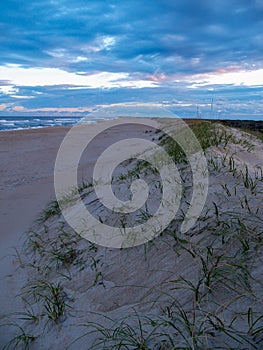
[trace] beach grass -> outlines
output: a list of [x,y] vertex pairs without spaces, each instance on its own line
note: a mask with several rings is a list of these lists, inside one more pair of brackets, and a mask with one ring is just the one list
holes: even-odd
[[[26,257],[24,252],[18,252],[23,265],[30,273],[21,295],[31,306],[25,303],[25,311],[6,316],[1,322],[5,327],[9,324],[18,324],[16,335],[12,338],[5,348],[17,348],[21,345],[28,349],[35,349],[49,337],[55,337],[57,333],[49,328],[50,323],[58,326],[61,332],[73,329],[73,333],[65,348],[72,349],[88,344],[88,349],[164,349],[260,349],[263,345],[262,280],[259,273],[263,250],[263,225],[261,205],[263,186],[262,167],[240,162],[237,155],[238,149],[249,157],[257,146],[253,140],[227,127],[210,122],[202,121],[191,127],[206,155],[212,184],[206,204],[197,223],[191,231],[182,236],[178,228],[188,206],[181,208],[181,213],[158,238],[142,246],[118,251],[104,248],[85,240],[64,223],[57,201],[50,202],[39,218],[36,229],[28,233],[25,245]],[[184,153],[171,138],[159,135],[159,142],[180,166],[182,179],[186,189],[184,195],[187,201],[191,197],[189,169],[185,165],[187,161]],[[151,167],[144,163],[134,169],[128,168],[127,173],[114,179],[117,183],[131,180],[144,176],[152,176]],[[66,206],[74,205],[75,193],[81,193],[86,200],[91,196],[93,188],[90,182],[84,183],[65,194]],[[36,322],[45,327],[42,335],[34,331]],[[149,210],[142,210],[140,219],[146,220],[150,218]],[[105,311],[90,311],[94,304]],[[126,276],[130,276],[131,282],[127,283]],[[139,270],[134,272],[133,263]]]

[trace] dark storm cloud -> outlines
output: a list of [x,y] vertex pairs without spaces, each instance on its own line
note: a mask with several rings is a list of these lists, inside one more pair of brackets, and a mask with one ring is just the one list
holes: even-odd
[[[73,70],[97,71],[104,70],[110,71],[143,72],[152,73],[158,70],[166,73],[183,72],[191,73],[211,70],[232,64],[249,64],[261,58],[262,34],[263,2],[254,0],[248,1],[205,0],[201,1],[186,0],[172,1],[168,0],[156,1],[79,1],[71,2],[66,0],[32,1],[23,2],[16,0],[9,0],[1,3],[0,19],[1,27],[1,64],[15,63],[27,66],[56,66],[60,64],[64,69]],[[103,37],[113,37],[115,41],[112,46],[103,48],[98,41]],[[64,55],[52,55],[53,50],[64,49]],[[77,62],[74,58],[80,56],[87,57],[87,62]],[[88,46],[94,47],[93,51]]]
[[88,89],[70,90],[68,86],[24,86],[14,83],[7,77],[0,77],[0,104],[30,108],[94,106],[105,103],[136,102],[185,101],[191,105],[191,116],[196,112],[196,104],[202,102],[209,104],[213,95],[218,99],[222,98],[225,104],[229,101],[244,110],[243,101],[257,111],[262,107],[261,88],[238,87],[233,84],[206,87],[201,85],[196,89],[189,89],[197,74],[212,72],[218,74],[227,71],[259,69],[263,67],[262,59],[263,25],[263,0],[157,0],[153,1],[129,0],[124,1],[110,0],[77,0],[73,2],[68,0],[7,0],[0,3],[0,67],[14,65],[26,68],[53,68],[82,75],[104,72],[129,73],[129,79],[139,81],[148,80],[156,82],[156,87],[132,88],[120,84],[119,89],[114,86],[110,89],[93,89],[91,85]]

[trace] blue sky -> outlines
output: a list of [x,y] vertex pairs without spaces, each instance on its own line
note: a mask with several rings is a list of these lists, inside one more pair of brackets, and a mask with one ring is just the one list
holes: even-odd
[[196,116],[197,112],[204,117],[212,116],[210,105],[213,98],[212,117],[248,118],[263,119],[263,0],[157,0],[151,1],[127,0],[123,1],[43,0],[5,0],[0,3],[0,115],[84,115],[93,110],[107,105],[139,102],[161,104],[183,117]]

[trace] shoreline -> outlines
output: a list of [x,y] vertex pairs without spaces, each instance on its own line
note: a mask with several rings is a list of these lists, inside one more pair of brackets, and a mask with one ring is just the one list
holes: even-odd
[[[227,126],[250,130],[263,132],[263,119],[254,119],[256,120],[248,119],[221,119],[199,118],[191,118],[193,117],[185,118],[179,118],[168,118],[171,119],[181,119],[187,123],[191,122],[200,121],[206,121],[218,123],[221,123]],[[42,132],[44,130],[51,130],[55,128],[67,128],[69,129],[78,124],[78,122],[72,124],[46,126],[27,127],[23,128],[9,129],[0,130],[0,134],[3,133],[22,132],[29,131],[33,131],[33,130]],[[85,123],[88,125],[95,125],[99,123],[111,122],[125,118],[131,119],[145,119],[139,117],[129,117],[123,116],[125,117],[119,117],[112,119],[99,120],[95,121],[91,121],[90,123]],[[157,119],[163,119],[162,117]],[[147,119],[150,117],[146,117],[148,118],[144,118]],[[82,119],[80,118],[78,121]]]

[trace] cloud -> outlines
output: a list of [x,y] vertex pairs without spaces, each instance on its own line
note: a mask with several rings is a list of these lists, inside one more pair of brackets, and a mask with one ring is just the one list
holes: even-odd
[[3,111],[7,109],[8,105],[6,104],[0,104],[0,111]]
[[[186,0],[161,0],[151,1],[131,0],[127,1],[107,0],[90,1],[76,0],[73,5],[69,0],[49,0],[27,1],[13,0],[0,3],[0,40],[1,46],[0,69],[0,103],[12,103],[16,100],[25,108],[54,108],[58,106],[68,108],[93,104],[132,101],[162,101],[177,99],[178,95],[188,104],[188,98],[194,101],[207,99],[208,94],[228,93],[230,101],[233,93],[232,88],[228,89],[225,84],[234,86],[238,94],[243,94],[240,84],[250,87],[259,86],[263,67],[262,56],[262,29],[263,7],[261,0],[204,0],[200,1]],[[195,87],[199,89],[189,89],[189,86]]]
[[247,71],[242,70],[237,72],[235,68],[234,71],[228,70],[224,70],[217,72],[208,74],[192,76],[191,80],[195,83],[189,86],[192,88],[198,88],[202,86],[213,85],[228,85],[259,86],[263,86],[263,69]]
[[[60,67],[75,71],[81,68],[90,73],[96,70],[114,72],[119,70],[126,72],[138,71],[152,73],[157,69],[165,73],[176,70],[180,72],[195,72],[212,70],[220,65],[224,67],[238,61],[241,65],[250,64],[254,61],[260,61],[261,51],[261,43],[260,36],[262,24],[261,20],[263,11],[260,2],[253,0],[249,2],[242,0],[234,0],[230,3],[225,0],[220,0],[196,2],[191,0],[180,0],[176,1],[164,0],[158,0],[152,3],[143,3],[138,0],[131,0],[127,2],[107,1],[86,2],[79,0],[75,1],[74,8],[68,0],[54,1],[45,1],[41,0],[37,2],[30,0],[22,4],[17,0],[3,4],[0,15],[2,26],[2,64],[13,63],[19,64],[29,67],[35,66],[48,67]],[[175,66],[172,59],[175,56],[182,57],[182,61]]]
[[[149,80],[134,80],[130,78],[128,73],[121,73],[101,72],[93,74],[82,74],[69,72],[56,68],[25,68],[14,65],[0,67],[0,76],[4,79],[8,79],[13,86],[52,86],[58,85],[83,87],[92,88],[103,88],[126,87],[137,88],[150,87],[154,87],[156,84]],[[8,86],[3,86],[2,89],[5,93],[15,92],[15,88]]]
[[18,93],[19,89],[18,88],[13,86],[14,85],[4,85],[0,86],[0,94],[7,95],[12,95]]
[[[51,108],[52,107],[46,108],[26,108],[22,106],[13,106],[11,107],[12,111],[24,113],[47,113],[45,114],[52,113],[58,113],[75,114],[79,114],[83,113],[92,112],[92,109],[90,108],[85,107],[71,108],[55,108],[57,107]],[[5,109],[7,107],[6,105]]]

